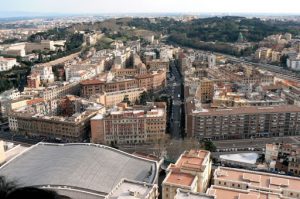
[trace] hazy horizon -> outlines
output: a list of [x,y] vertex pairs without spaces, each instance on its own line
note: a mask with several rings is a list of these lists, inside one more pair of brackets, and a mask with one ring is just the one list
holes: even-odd
[[243,14],[263,14],[276,15],[280,14],[291,15],[300,15],[299,7],[300,3],[293,0],[287,0],[283,2],[279,0],[245,0],[241,1],[233,0],[173,0],[161,0],[158,2],[151,0],[77,0],[43,0],[43,3],[39,0],[30,0],[26,1],[20,0],[11,0],[0,3],[2,4],[0,10],[2,18],[6,14],[13,14],[21,16],[22,13],[38,13],[39,15],[56,14],[74,14],[78,15],[83,14],[123,14],[132,13],[130,14],[147,13],[189,13],[202,14],[217,13],[236,14],[234,13]]

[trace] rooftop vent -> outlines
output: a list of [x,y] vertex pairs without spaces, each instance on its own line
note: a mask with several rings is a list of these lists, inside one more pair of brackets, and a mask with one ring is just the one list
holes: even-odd
[[140,197],[140,193],[138,191],[134,191],[128,190],[130,196],[139,197]]

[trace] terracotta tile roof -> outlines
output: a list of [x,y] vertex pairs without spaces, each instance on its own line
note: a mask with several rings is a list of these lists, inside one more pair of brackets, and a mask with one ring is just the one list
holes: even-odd
[[231,181],[247,183],[252,186],[256,186],[264,188],[278,189],[300,190],[300,178],[279,175],[268,173],[251,171],[240,169],[236,169],[224,167],[219,167],[215,172],[214,178],[216,179],[225,180],[229,180]]
[[190,174],[179,172],[174,172],[172,171],[167,177],[165,181],[167,183],[179,185],[184,186],[191,186],[194,181],[196,177],[196,176]]
[[249,190],[235,189],[226,187],[222,187],[214,185],[207,190],[207,194],[210,195],[215,196],[215,199],[278,199],[282,198],[279,194],[266,192],[259,191],[253,190]]
[[92,79],[90,80],[85,80],[80,82],[81,85],[87,85],[100,84],[104,82],[97,79]]
[[42,102],[44,102],[44,99],[42,98],[34,98],[36,99],[29,100],[27,101],[27,105],[31,105],[36,104]]
[[17,60],[14,58],[8,58],[0,57],[0,61],[4,61]]
[[199,170],[202,168],[204,160],[209,154],[209,152],[208,151],[200,150],[191,150],[189,151],[184,153],[178,160],[175,165],[175,167],[180,168],[182,168],[194,170]]

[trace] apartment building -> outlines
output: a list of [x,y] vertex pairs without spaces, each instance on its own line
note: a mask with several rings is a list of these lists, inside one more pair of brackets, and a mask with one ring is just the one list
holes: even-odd
[[196,192],[200,192],[205,193],[209,183],[211,172],[211,165],[210,152],[203,150],[192,150],[188,151],[185,151],[179,158],[175,164],[170,164],[167,170],[168,174],[162,184],[162,199],[173,199],[177,193],[178,188],[189,191]]
[[7,118],[8,114],[12,111],[19,108],[24,107],[27,105],[27,101],[29,100],[25,99],[20,98],[20,99],[13,100],[9,100],[5,99],[4,100],[0,100],[0,116],[3,118]]
[[156,90],[162,88],[166,86],[166,71],[162,70],[158,71],[154,71],[151,73],[143,74],[136,76],[137,81],[138,79],[139,88],[145,88],[148,90]]
[[149,71],[153,71],[164,70],[168,72],[169,72],[169,61],[167,60],[155,59],[156,60],[152,60],[147,62],[147,66],[149,70]]
[[1,54],[16,56],[19,56],[24,57],[26,55],[25,48],[26,43],[14,43],[16,44],[12,44],[7,47],[2,50],[4,51],[1,51]]
[[39,74],[40,76],[40,81],[44,84],[50,84],[54,82],[54,74],[52,70],[52,66],[48,63],[44,64],[36,65],[31,69],[31,73],[33,74],[36,73],[34,74]]
[[264,92],[263,95],[259,93],[255,92],[252,92],[252,88],[249,92],[225,92],[217,94],[213,97],[213,101],[211,105],[213,107],[237,107],[258,106],[273,106],[284,105],[288,104],[287,100],[282,98],[281,96],[276,93],[270,92]]
[[141,88],[135,88],[133,89],[129,89],[120,91],[110,92],[104,92],[101,94],[97,94],[90,97],[89,99],[98,103],[100,103],[106,106],[107,107],[112,107],[120,103],[126,98],[128,98],[129,101],[134,103],[135,101],[139,99],[141,94],[146,91],[145,89]]
[[81,96],[85,97],[89,97],[96,94],[100,94],[103,92],[113,92],[131,89],[139,88],[138,83],[136,79],[129,79],[121,78],[117,79],[117,78],[111,81],[104,81],[97,79],[85,80],[80,82],[81,90]]
[[17,62],[15,58],[8,58],[0,57],[0,72],[5,71],[7,71],[13,68],[13,65],[14,67],[17,63]]
[[26,53],[30,53],[36,50],[40,50],[43,51],[48,50],[52,51],[55,50],[54,41],[44,40],[40,41],[42,42],[30,42],[26,43],[25,48]]
[[166,176],[166,178],[163,183],[162,198],[165,199],[172,199],[176,197],[177,191],[179,189],[187,190],[193,192],[197,192],[197,184],[198,180],[197,176],[188,173],[184,173],[173,171]]
[[265,156],[265,160],[269,165],[270,170],[280,171],[283,172],[297,176],[300,176],[300,146],[295,144],[283,143],[275,143],[273,144],[266,144]]
[[286,64],[287,62],[287,67],[291,69],[292,70],[299,71],[300,69],[300,54],[293,56],[291,56],[288,58]]
[[148,62],[157,58],[157,54],[155,52],[151,51],[147,52],[144,52],[142,58],[143,63],[146,63],[147,65]]
[[104,71],[104,61],[103,61],[99,64],[86,64],[72,65],[68,65],[64,67],[65,73],[66,81],[79,81],[95,77],[98,74]]
[[10,123],[16,123],[9,126],[13,126],[16,128],[9,128],[16,134],[21,134],[19,135],[42,137],[52,139],[56,139],[61,140],[65,142],[82,142],[88,138],[89,128],[89,119],[96,114],[87,115],[83,118],[76,117],[72,117],[66,120],[62,118],[50,117],[45,116],[43,117],[37,117],[39,116],[34,117],[31,115],[27,115],[24,113],[20,114],[10,114],[9,119]]
[[164,138],[165,134],[166,126],[166,103],[156,103],[146,106],[131,107],[127,107],[127,104],[122,103],[117,110],[113,110],[104,114],[100,114],[96,116],[91,119],[91,140],[93,143],[112,144],[129,144],[150,143],[154,143],[159,141]]
[[272,56],[272,49],[268,48],[266,48],[262,47],[262,48],[257,49],[255,53],[255,58],[258,60],[267,60],[271,58]]
[[139,70],[134,68],[125,68],[117,69],[113,68],[112,70],[111,68],[111,72],[116,76],[134,76],[138,74],[139,74]]
[[[9,113],[9,124],[10,130],[16,134],[24,135],[29,137],[33,136],[37,137],[41,137],[49,139],[56,139],[61,140],[65,142],[82,142],[88,138],[90,134],[90,119],[99,113],[105,113],[105,108],[99,104],[88,102],[84,100],[75,98],[77,99],[72,100],[72,110],[68,109],[72,112],[71,114],[64,114],[69,111],[67,109],[71,106],[65,107],[60,103],[62,101],[57,102],[58,106],[51,108],[51,104],[53,100],[46,104],[42,104],[38,108],[33,105],[28,105],[27,107],[18,109],[13,111]],[[52,112],[50,112],[50,108]]]
[[6,118],[8,114],[11,110],[19,108],[25,106],[27,101],[26,99],[21,98],[20,93],[18,90],[14,89],[9,89],[11,90],[4,91],[4,92],[0,94],[0,117],[2,117]]
[[202,193],[195,192],[189,191],[182,189],[178,188],[175,196],[174,199],[215,199],[215,197],[213,196]]
[[290,199],[290,197],[283,196],[282,194],[278,193],[272,193],[265,191],[258,191],[254,189],[244,190],[225,187],[213,185],[213,186],[210,187],[207,192],[207,197],[209,196],[213,198],[214,199],[237,199],[235,198],[242,199],[286,199]]
[[209,103],[213,101],[214,91],[214,81],[207,79],[202,79],[204,80],[200,80],[200,82],[197,88],[196,92],[195,97],[201,101],[201,103]]
[[50,86],[40,89],[39,96],[40,97],[45,99],[46,100],[50,100],[62,97],[68,95],[78,95],[80,92],[80,87],[78,82],[71,82],[73,83],[65,82],[56,82],[56,83]]
[[267,106],[268,107],[248,107],[216,108],[205,108],[193,100],[192,102],[187,102],[186,125],[186,132],[188,137],[195,137],[199,139],[207,138],[212,139],[225,139],[248,138],[254,137],[289,136],[299,135],[300,131],[300,107],[293,105]]
[[[275,195],[278,196],[273,198],[300,198],[300,178],[293,177],[282,175],[260,172],[231,168],[223,167],[219,167],[214,171],[213,181],[214,186],[212,188],[208,190],[208,193],[213,195],[217,193],[212,190],[217,186],[219,186],[239,192],[240,190],[247,192],[255,192],[263,194],[266,194],[270,196]],[[216,198],[224,198],[226,194],[222,197],[218,194],[220,196]]]
[[263,72],[251,67],[252,66],[242,65],[233,65],[227,64],[229,65],[223,65],[225,66],[219,68],[222,73],[226,76],[228,80],[241,83],[244,84],[254,84],[267,85],[274,84],[274,76],[272,73],[268,72]]
[[28,76],[27,77],[27,86],[30,88],[39,88],[39,87],[41,83],[40,79],[40,75],[36,73],[34,73]]
[[103,92],[113,92],[126,90],[131,89],[140,88],[144,88],[147,90],[156,90],[165,87],[166,83],[166,72],[164,71],[155,71],[155,72],[134,76],[130,78],[124,77],[115,77],[110,80],[97,79],[85,80],[80,82],[81,88],[81,96],[85,97],[89,97],[96,94],[100,94]]
[[88,33],[84,34],[84,40],[87,45],[92,45],[96,44],[97,41],[103,37],[103,34],[100,32],[91,32],[93,33]]

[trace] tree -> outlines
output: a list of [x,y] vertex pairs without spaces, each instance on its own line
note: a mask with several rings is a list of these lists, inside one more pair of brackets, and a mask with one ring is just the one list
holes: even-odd
[[38,60],[39,62],[43,62],[43,56],[41,51],[39,51],[38,54]]
[[216,147],[213,142],[209,140],[205,140],[204,143],[204,149],[212,152],[216,151]]
[[128,104],[126,105],[130,105],[131,103],[129,99],[129,96],[127,95],[125,95],[123,101],[121,102],[126,103]]
[[144,92],[140,94],[139,100],[139,104],[146,105],[147,101],[149,101],[149,96],[147,92],[145,90]]
[[283,67],[287,67],[287,66],[286,62],[287,64],[288,55],[283,55],[282,57],[281,55],[280,61],[280,65]]

